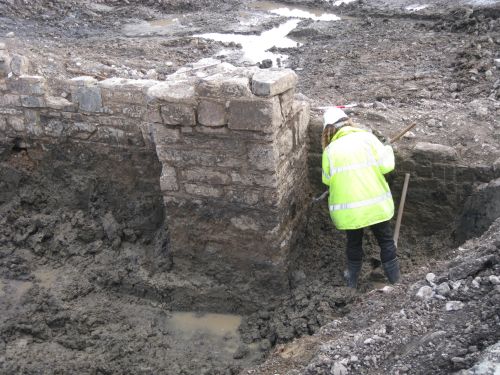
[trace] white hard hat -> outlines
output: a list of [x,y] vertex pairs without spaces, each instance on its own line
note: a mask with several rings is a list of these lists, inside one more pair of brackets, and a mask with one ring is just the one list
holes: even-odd
[[340,108],[334,107],[329,107],[325,112],[323,118],[323,129],[328,125],[337,124],[335,123],[341,124],[340,120],[345,119],[347,120],[348,118],[344,111],[343,112]]

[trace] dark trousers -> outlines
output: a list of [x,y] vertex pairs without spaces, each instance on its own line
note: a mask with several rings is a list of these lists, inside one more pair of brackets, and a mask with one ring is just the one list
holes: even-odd
[[[385,263],[396,258],[396,249],[389,221],[385,221],[371,226],[370,227],[377,240],[380,247],[380,254],[381,262]],[[347,238],[347,244],[346,251],[347,259],[351,261],[362,261],[363,253],[362,245],[364,228],[353,230],[346,230]]]

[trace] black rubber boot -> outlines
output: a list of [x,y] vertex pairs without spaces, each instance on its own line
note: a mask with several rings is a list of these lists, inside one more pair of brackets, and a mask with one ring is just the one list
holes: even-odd
[[393,260],[383,263],[382,264],[383,269],[385,274],[387,278],[391,284],[394,284],[398,282],[400,278],[400,271],[399,262],[397,258],[394,258]]
[[348,260],[347,263],[347,268],[344,274],[345,280],[346,278],[347,287],[352,288],[357,288],[357,284],[362,265],[362,261],[352,261]]

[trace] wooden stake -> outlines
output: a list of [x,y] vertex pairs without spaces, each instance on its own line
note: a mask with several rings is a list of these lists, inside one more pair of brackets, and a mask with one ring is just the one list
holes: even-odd
[[400,203],[398,209],[397,217],[394,235],[394,242],[397,249],[400,228],[401,224],[403,211],[405,202],[410,174],[406,172]]

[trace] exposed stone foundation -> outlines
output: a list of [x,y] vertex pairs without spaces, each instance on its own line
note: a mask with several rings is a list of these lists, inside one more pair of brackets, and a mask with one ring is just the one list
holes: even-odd
[[57,144],[62,143],[94,144],[149,149],[155,152],[162,167],[159,183],[163,196],[173,265],[192,271],[204,272],[225,286],[223,293],[241,293],[242,284],[250,294],[259,293],[263,302],[287,287],[286,259],[294,240],[294,232],[307,205],[308,189],[306,161],[306,142],[309,108],[306,103],[295,99],[296,74],[289,70],[261,70],[257,68],[239,68],[212,60],[201,62],[180,70],[165,81],[113,79],[98,81],[90,76],[51,82],[40,76],[29,75],[29,64],[23,57],[10,54],[0,44],[0,136],[19,147],[29,147],[30,142]]

